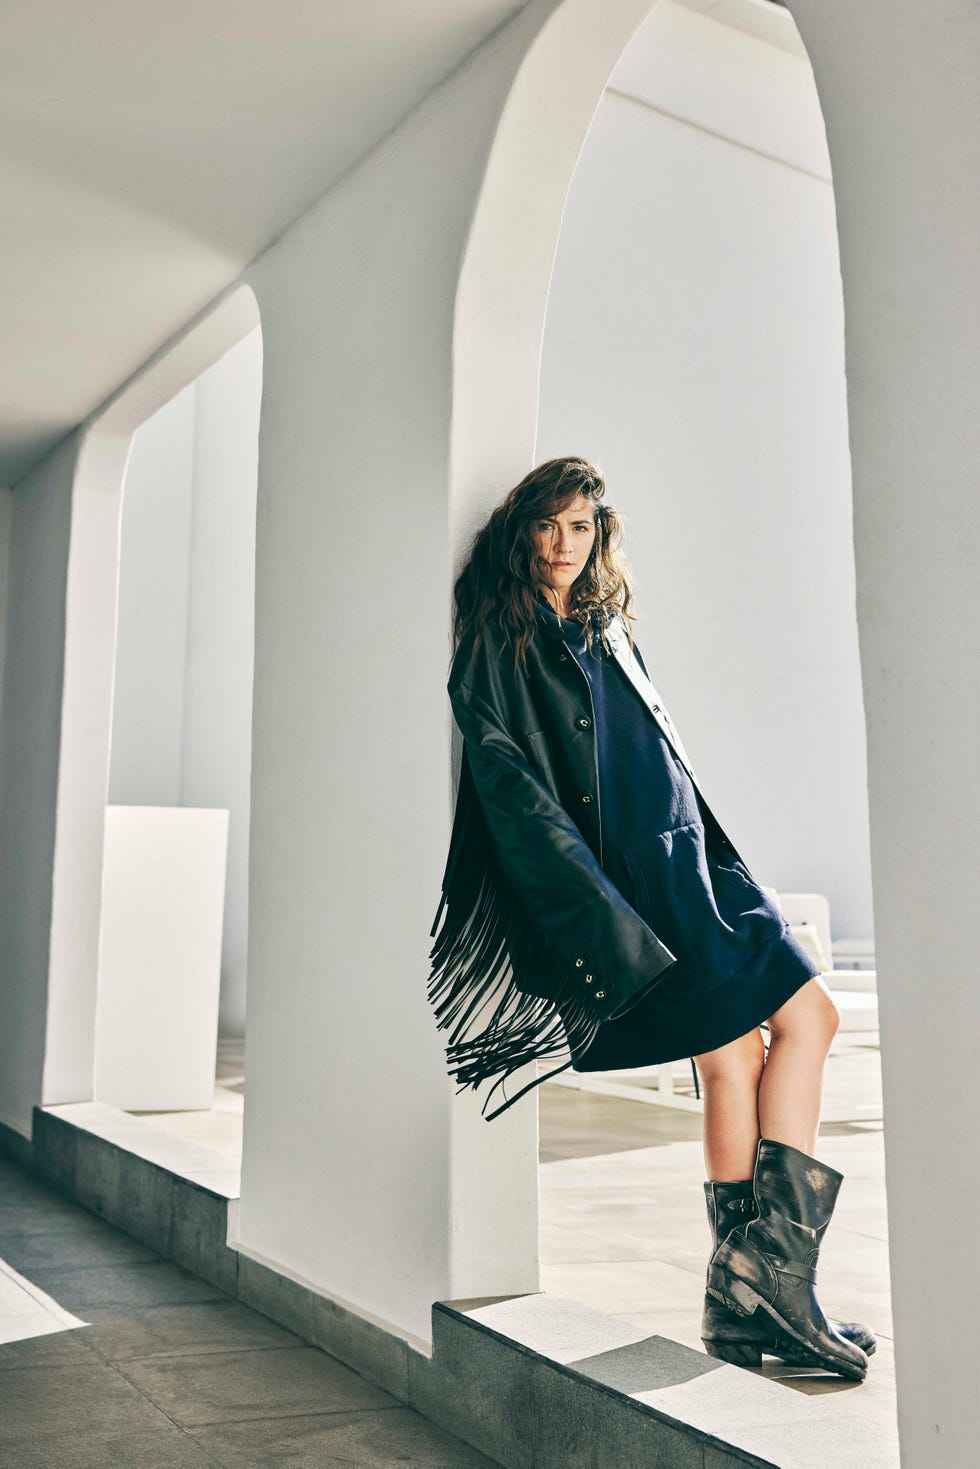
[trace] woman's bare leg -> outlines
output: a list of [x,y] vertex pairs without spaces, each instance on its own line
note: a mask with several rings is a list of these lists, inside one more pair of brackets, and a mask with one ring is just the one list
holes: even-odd
[[839,1011],[822,978],[815,976],[769,1017],[770,1046],[766,1058],[761,1030],[756,1028],[727,1045],[694,1057],[703,1084],[704,1106],[703,1145],[707,1178],[713,1181],[732,1181],[749,1178],[753,1173],[759,1135],[788,1144],[814,1155],[821,1108],[825,1062],[840,1022]]
[[822,1101],[824,1066],[835,1034],[840,1024],[840,1013],[822,978],[818,976],[805,983],[769,1018],[770,1044],[758,1091],[758,1116],[761,1135],[799,1149],[812,1156],[815,1149]]
[[714,1181],[743,1180],[752,1176],[759,1137],[758,1092],[764,1065],[764,1044],[761,1030],[757,1027],[741,1037],[717,1049],[694,1057],[703,1085],[703,1147],[707,1179]]

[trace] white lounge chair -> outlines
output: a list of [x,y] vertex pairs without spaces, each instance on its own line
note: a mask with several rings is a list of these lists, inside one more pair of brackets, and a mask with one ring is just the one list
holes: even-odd
[[824,980],[841,1012],[841,1031],[859,1031],[878,1030],[878,1017],[875,969],[836,966],[831,936],[829,903],[825,895],[817,893],[779,893],[768,887],[767,892],[774,896],[789,924],[791,931],[804,948],[820,966]]

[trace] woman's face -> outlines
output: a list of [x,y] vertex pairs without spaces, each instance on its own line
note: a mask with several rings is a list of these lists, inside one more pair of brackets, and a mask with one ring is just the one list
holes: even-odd
[[596,528],[593,504],[581,494],[571,505],[564,510],[538,520],[531,526],[535,551],[547,561],[549,578],[546,584],[556,588],[564,600],[569,590],[586,565],[596,539]]

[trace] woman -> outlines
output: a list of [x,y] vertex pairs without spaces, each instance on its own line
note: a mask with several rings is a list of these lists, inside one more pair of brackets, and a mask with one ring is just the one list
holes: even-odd
[[764,1352],[861,1380],[876,1340],[867,1326],[827,1321],[814,1293],[815,1265],[843,1175],[814,1159],[824,1064],[840,1018],[822,978],[711,812],[679,737],[632,639],[631,579],[621,548],[624,528],[595,465],[571,456],[541,463],[510,492],[478,533],[455,585],[454,651],[447,689],[463,741],[458,795],[427,990],[441,1028],[452,1027],[446,1057],[461,1089],[496,1076],[490,1095],[528,1062],[562,1059],[489,1114],[489,1121],[556,1070],[618,1070],[690,1056],[704,1082],[705,1194],[712,1240],[701,1335],[711,1354],[744,1365],[759,1365]]

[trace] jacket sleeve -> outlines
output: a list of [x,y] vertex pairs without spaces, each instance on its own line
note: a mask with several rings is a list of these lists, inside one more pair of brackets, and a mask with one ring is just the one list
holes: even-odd
[[663,977],[676,958],[627,901],[602,868],[576,825],[552,794],[493,708],[473,689],[461,683],[450,690],[453,713],[464,739],[472,778],[499,862],[521,901],[567,960],[581,995],[599,1019],[609,1020],[628,1010]]

